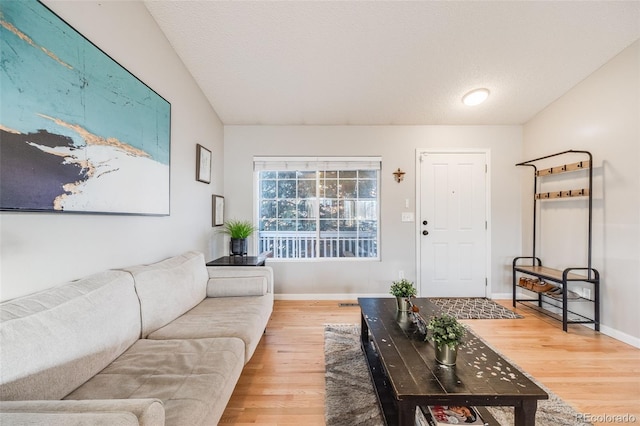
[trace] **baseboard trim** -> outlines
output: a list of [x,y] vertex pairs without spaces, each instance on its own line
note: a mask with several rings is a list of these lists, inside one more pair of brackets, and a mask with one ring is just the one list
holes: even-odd
[[490,299],[495,300],[512,300],[513,294],[511,293],[492,293],[490,297]]
[[[354,294],[350,293],[346,294],[330,294],[326,293],[316,294],[292,294],[276,293],[274,296],[275,300],[356,300],[360,297],[393,297],[389,293],[375,294]],[[498,300],[502,299],[509,300],[513,297],[511,293],[496,293],[491,296],[491,299]]]
[[606,335],[622,342],[630,345],[640,349],[640,338],[635,337],[628,334],[612,328],[601,324],[600,328],[600,332]]
[[318,294],[279,294],[277,293],[273,295],[275,300],[350,300],[354,301],[361,297],[377,297],[375,298],[384,297],[392,297],[389,293],[379,294],[324,294],[326,293]]

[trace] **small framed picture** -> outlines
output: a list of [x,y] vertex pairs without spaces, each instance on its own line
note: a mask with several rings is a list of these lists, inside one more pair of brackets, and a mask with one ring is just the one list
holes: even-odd
[[196,180],[205,183],[209,184],[211,181],[211,172],[212,156],[211,151],[207,149],[203,146],[197,143],[196,158]]
[[212,195],[212,227],[221,226],[224,224],[224,197],[217,195]]

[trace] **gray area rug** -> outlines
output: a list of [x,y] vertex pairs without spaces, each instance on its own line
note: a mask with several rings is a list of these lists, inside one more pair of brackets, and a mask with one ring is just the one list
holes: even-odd
[[[326,394],[325,417],[327,426],[351,426],[362,425],[379,426],[384,425],[363,354],[360,347],[360,325],[326,325],[325,330],[325,362],[326,366],[325,381]],[[526,373],[523,373],[549,394],[549,400],[539,401],[536,419],[536,426],[591,426],[591,424],[579,421],[578,413],[561,399]],[[503,426],[513,425],[513,407],[488,407],[492,414]]]
[[515,319],[524,318],[520,315],[515,313],[491,300],[484,298],[430,298],[429,300],[438,306],[446,313],[460,319]]

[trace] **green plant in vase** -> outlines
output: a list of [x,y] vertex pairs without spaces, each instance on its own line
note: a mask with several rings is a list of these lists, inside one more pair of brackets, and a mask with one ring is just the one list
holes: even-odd
[[447,365],[454,365],[456,361],[458,347],[462,344],[463,338],[466,333],[466,329],[463,324],[458,321],[455,317],[447,314],[443,314],[432,317],[427,325],[428,334],[427,339],[434,342],[436,353],[436,359],[439,363]]
[[231,240],[230,243],[230,255],[245,255],[247,252],[247,238],[255,232],[256,228],[250,221],[234,220],[229,220],[224,223],[223,232],[229,235]]
[[411,306],[410,299],[411,297],[415,297],[417,293],[416,289],[414,286],[413,282],[406,280],[408,279],[402,279],[397,281],[393,281],[390,290],[391,294],[396,297],[397,305],[398,310],[402,312],[409,311]]

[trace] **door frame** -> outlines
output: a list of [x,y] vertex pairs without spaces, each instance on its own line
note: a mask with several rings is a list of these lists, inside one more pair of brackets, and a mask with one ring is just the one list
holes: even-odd
[[417,148],[415,152],[415,185],[416,193],[415,198],[416,218],[415,222],[416,254],[416,284],[419,297],[423,292],[421,257],[421,224],[422,220],[421,211],[421,185],[422,179],[421,156],[424,154],[484,154],[486,163],[485,184],[485,214],[487,225],[486,229],[485,248],[486,252],[485,263],[486,280],[485,293],[485,298],[491,298],[492,292],[492,277],[491,262],[492,258],[491,245],[491,231],[492,227],[491,214],[491,150],[487,148],[470,149],[432,148]]

